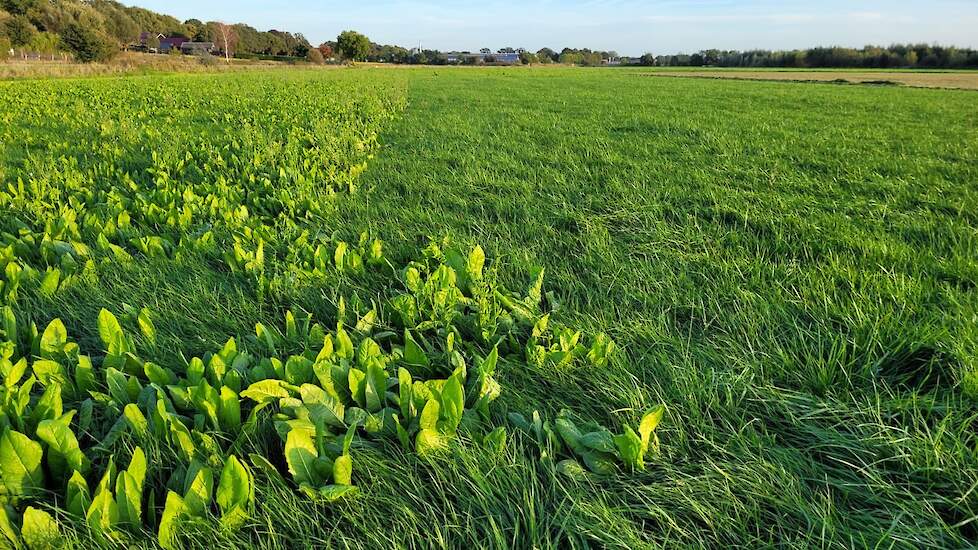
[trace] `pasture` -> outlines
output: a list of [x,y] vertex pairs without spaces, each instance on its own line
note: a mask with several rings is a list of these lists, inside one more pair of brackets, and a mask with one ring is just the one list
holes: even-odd
[[687,78],[650,78],[632,69],[371,69],[271,71],[0,83],[0,404],[1,543],[31,546],[156,545],[176,548],[415,547],[962,547],[978,543],[976,400],[978,393],[978,115],[974,91]]

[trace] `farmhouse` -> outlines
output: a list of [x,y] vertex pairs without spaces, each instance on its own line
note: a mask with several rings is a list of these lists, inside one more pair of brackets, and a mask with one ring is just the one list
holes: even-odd
[[168,37],[160,40],[159,52],[166,53],[173,49],[181,50],[183,44],[189,41],[186,37]]

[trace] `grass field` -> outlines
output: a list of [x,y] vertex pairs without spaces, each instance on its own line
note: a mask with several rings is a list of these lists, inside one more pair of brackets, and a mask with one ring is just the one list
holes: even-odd
[[[796,83],[636,77],[637,71],[569,69],[372,69],[0,83],[0,148],[0,259],[5,382],[0,459],[7,515],[0,514],[0,533],[42,541],[57,530],[71,546],[157,542],[182,547],[759,547],[967,547],[978,543],[976,400],[978,389],[978,120],[974,92]],[[654,445],[627,436],[659,403],[666,406]],[[535,410],[554,430],[518,427]]]

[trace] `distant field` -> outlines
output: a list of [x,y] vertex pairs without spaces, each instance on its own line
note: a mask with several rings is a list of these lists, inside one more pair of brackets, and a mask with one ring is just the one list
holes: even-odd
[[0,83],[0,480],[0,541],[62,536],[69,547],[166,545],[177,548],[754,548],[963,548],[978,545],[978,115],[973,92],[876,86],[833,86],[696,78],[639,78],[632,69],[369,68]]
[[214,72],[226,72],[256,69],[282,68],[283,63],[268,61],[233,59],[230,64],[216,57],[206,63],[197,57],[163,55],[134,52],[124,52],[110,61],[102,63],[83,63],[37,60],[22,60],[14,59],[0,63],[0,80],[104,76],[119,76],[144,74]]
[[914,87],[933,88],[965,89],[974,90],[978,89],[978,71],[887,71],[833,70],[826,69],[814,70],[799,70],[795,71],[781,69],[759,70],[737,69],[702,70],[688,69],[686,70],[656,70],[642,73],[651,76],[686,77],[782,81],[831,82],[886,84],[894,84]]

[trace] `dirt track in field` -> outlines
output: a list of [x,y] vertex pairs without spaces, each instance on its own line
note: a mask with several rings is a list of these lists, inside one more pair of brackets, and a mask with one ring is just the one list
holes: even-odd
[[809,82],[833,82],[859,84],[883,84],[930,88],[944,88],[978,90],[978,72],[909,72],[803,71],[774,71],[705,70],[701,71],[657,71],[641,73],[648,76],[755,80]]

